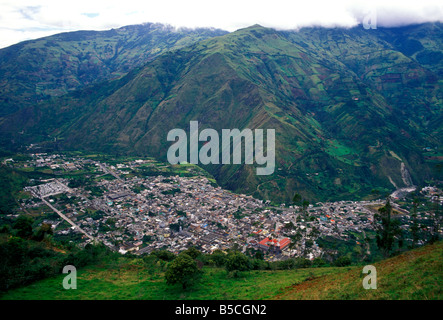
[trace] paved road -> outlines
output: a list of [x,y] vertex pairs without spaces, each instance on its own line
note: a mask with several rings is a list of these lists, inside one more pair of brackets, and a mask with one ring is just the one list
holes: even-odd
[[90,235],[79,226],[76,224],[61,212],[53,206],[45,199],[42,196],[41,200],[49,207],[54,211],[62,218],[69,223],[74,227],[84,234],[86,236],[92,240],[95,240],[95,238]]
[[105,167],[103,164],[99,163],[98,163],[100,167],[106,174],[110,174],[114,176],[115,178],[121,182],[124,182],[119,175],[112,170]]

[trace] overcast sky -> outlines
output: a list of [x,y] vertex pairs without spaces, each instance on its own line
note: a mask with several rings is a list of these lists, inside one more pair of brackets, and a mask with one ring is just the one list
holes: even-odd
[[25,0],[0,0],[0,48],[22,41],[67,31],[84,30],[105,30],[122,26],[147,22],[165,23],[179,27],[214,27],[232,31],[258,23],[264,26],[280,29],[294,29],[305,26],[319,26],[332,27],[336,26],[351,27],[368,20],[368,17],[375,15],[377,26],[398,26],[417,23],[443,21],[443,0],[352,0],[294,0],[290,1],[276,0],[221,0],[217,1],[207,0],[72,0],[45,0],[41,1]]

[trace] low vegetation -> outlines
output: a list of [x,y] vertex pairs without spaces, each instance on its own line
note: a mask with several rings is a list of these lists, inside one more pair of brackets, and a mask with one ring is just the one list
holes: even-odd
[[[10,235],[3,235],[1,244],[2,256],[18,257],[16,262],[8,259],[9,269],[2,258],[2,284],[15,279],[17,288],[10,284],[0,297],[7,300],[20,299],[80,299],[84,300],[105,299],[127,300],[132,299],[160,299],[165,300],[190,299],[194,300],[199,299],[215,300],[220,299],[281,299],[442,299],[443,242],[440,241],[373,264],[377,271],[377,290],[367,290],[363,288],[363,265],[336,264],[332,267],[324,263],[318,264],[302,258],[275,262],[270,262],[250,257],[236,251],[223,252],[216,251],[210,255],[203,254],[193,247],[178,255],[162,249],[141,257],[128,254],[123,256],[111,252],[101,246],[87,245],[83,251],[73,247],[68,252],[31,239],[26,240]],[[63,266],[70,264],[78,267],[77,280],[77,290],[65,290],[62,285],[65,275],[61,273]],[[32,278],[25,279],[20,275],[32,275]],[[13,269],[13,274],[6,272]],[[9,248],[12,252],[4,252]]]
[[286,288],[283,293],[273,297],[277,299],[308,299],[335,300],[339,299],[362,300],[371,299],[382,300],[441,300],[443,296],[443,241],[431,244],[373,264],[376,268],[377,274],[377,289],[364,290],[362,286],[362,281],[366,275],[362,273],[362,267],[358,266],[344,268],[349,270],[345,272],[330,274]]

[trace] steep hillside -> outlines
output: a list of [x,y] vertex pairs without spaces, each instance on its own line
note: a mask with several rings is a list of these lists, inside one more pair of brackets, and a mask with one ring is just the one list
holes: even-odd
[[432,163],[427,163],[423,154],[424,147],[439,148],[442,140],[441,123],[442,117],[441,62],[437,58],[427,59],[420,58],[430,52],[438,51],[442,30],[441,24],[426,24],[406,31],[388,29],[366,30],[362,28],[344,29],[307,28],[296,32],[281,32],[256,25],[232,33],[198,42],[184,48],[167,52],[122,78],[24,109],[0,120],[0,130],[5,140],[23,143],[58,139],[57,147],[154,156],[166,161],[167,149],[172,144],[166,140],[170,129],[181,128],[188,132],[190,120],[199,121],[200,129],[213,128],[219,132],[223,129],[276,129],[276,170],[271,176],[257,176],[253,165],[214,165],[206,167],[224,187],[266,199],[288,202],[296,191],[311,201],[353,199],[369,195],[374,188],[383,193],[412,183],[404,174],[409,173],[415,185],[430,179],[439,179]]
[[407,252],[396,257],[372,264],[376,267],[377,277],[377,289],[364,289],[362,286],[363,278],[367,275],[362,273],[362,268],[354,267],[348,272],[327,275],[286,288],[283,293],[274,298],[284,300],[314,300],[318,299],[325,300],[333,299],[370,300],[441,300],[443,296],[443,243],[440,242]]
[[12,113],[22,108],[52,96],[59,96],[88,85],[111,79],[119,78],[134,68],[139,66],[169,50],[186,46],[195,42],[227,33],[225,31],[212,29],[178,29],[165,25],[148,23],[141,25],[133,25],[107,31],[87,31],[69,32],[34,40],[26,41],[0,50],[0,116]]

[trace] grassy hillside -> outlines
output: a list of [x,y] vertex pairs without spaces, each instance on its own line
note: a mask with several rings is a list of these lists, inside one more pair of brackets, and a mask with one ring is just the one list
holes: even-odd
[[0,186],[1,184],[0,193],[0,214],[4,214],[11,213],[14,208],[18,207],[17,198],[25,185],[27,181],[26,176],[19,172],[0,164]]
[[167,287],[164,277],[164,263],[157,263],[155,267],[141,259],[130,259],[126,258],[78,270],[77,290],[64,290],[62,286],[64,275],[40,281],[26,287],[10,291],[3,295],[1,299],[63,299],[161,299],[190,299],[194,300],[203,299],[211,300],[222,299],[387,299],[442,299],[443,265],[443,242],[424,247],[378,263],[374,263],[378,273],[377,290],[365,290],[362,286],[362,266],[358,266],[338,268],[334,267],[270,271],[272,270],[260,270],[245,272],[238,278],[229,277],[225,269],[204,267],[205,273],[200,284],[191,289],[183,291],[180,285]]
[[10,114],[17,110],[52,96],[60,96],[70,91],[103,81],[118,78],[126,74],[131,70],[142,65],[168,50],[184,47],[198,41],[227,33],[225,31],[213,29],[176,29],[170,26],[159,24],[146,23],[141,25],[134,25],[106,31],[87,31],[67,32],[35,40],[26,41],[0,50],[0,70],[1,78],[8,80],[0,82],[0,115]]
[[362,280],[367,275],[362,274],[362,267],[354,267],[346,272],[330,274],[286,288],[282,294],[278,294],[274,299],[290,300],[295,299],[309,300],[316,299],[324,300],[329,299],[341,299],[364,300],[368,299],[399,300],[443,300],[443,242],[440,242],[407,252],[395,257],[373,264],[377,271],[377,290],[366,290],[362,288]]
[[124,263],[116,263],[115,265],[90,267],[78,271],[77,290],[65,290],[62,286],[63,276],[41,281],[24,288],[13,290],[3,295],[1,299],[102,299],[146,299],[163,300],[190,299],[194,300],[203,299],[207,300],[220,299],[269,299],[281,292],[281,288],[303,281],[309,277],[323,275],[333,270],[326,268],[312,270],[308,269],[285,271],[256,271],[246,272],[239,278],[228,278],[225,269],[205,268],[205,275],[198,287],[183,291],[180,285],[174,286],[167,286],[162,273],[151,273],[137,261],[129,262],[125,261]]

